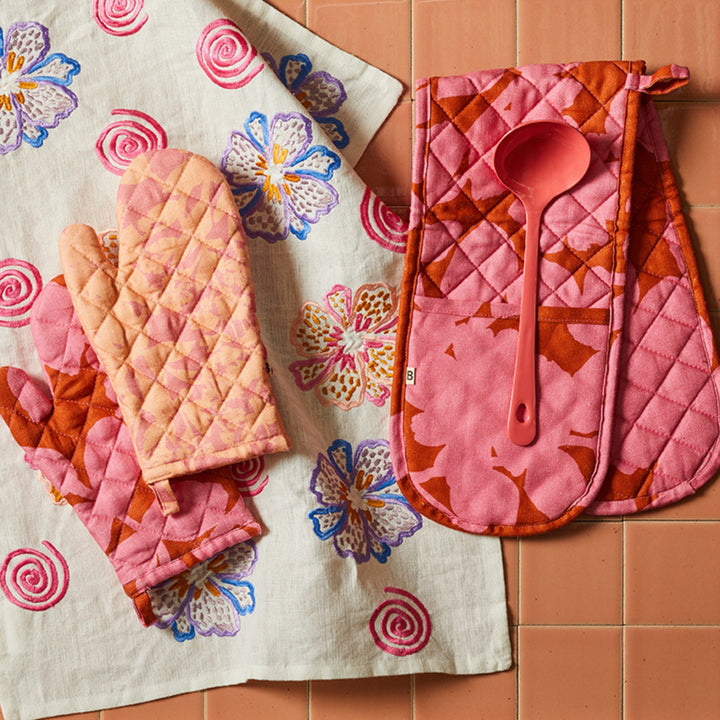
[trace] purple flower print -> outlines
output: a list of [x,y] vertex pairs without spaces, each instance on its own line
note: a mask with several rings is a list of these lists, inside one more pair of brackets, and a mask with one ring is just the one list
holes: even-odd
[[314,71],[310,58],[304,54],[287,55],[282,57],[278,65],[270,54],[264,53],[263,58],[287,88],[306,109],[311,116],[319,123],[323,130],[336,147],[340,149],[345,148],[349,142],[349,137],[342,122],[334,117],[348,96],[340,80],[324,71]]
[[161,629],[171,627],[175,638],[179,642],[193,639],[197,633],[202,636],[235,636],[240,628],[240,617],[252,613],[255,607],[254,588],[245,578],[251,573],[256,563],[257,553],[255,545],[252,541],[246,541],[222,551],[209,560],[193,567],[181,574],[148,591],[154,611],[159,620],[154,624]]
[[357,563],[367,562],[371,556],[383,563],[387,561],[393,548],[422,527],[422,519],[399,491],[392,469],[388,442],[384,440],[367,440],[360,443],[353,454],[350,443],[339,438],[328,448],[327,455],[319,454],[310,482],[310,489],[322,506],[309,513],[315,534],[324,541],[332,537],[336,552],[342,557],[353,557]]
[[269,124],[265,115],[254,111],[245,123],[245,133],[233,131],[221,161],[221,167],[232,187],[247,235],[263,238],[272,243],[287,238],[290,232],[303,241],[307,238],[311,226],[338,204],[338,193],[328,182],[341,162],[339,156],[323,146],[311,145],[312,127],[310,119],[298,113],[277,114]]
[[60,53],[47,54],[50,48],[48,29],[35,21],[10,24],[6,32],[0,31],[0,154],[6,154],[19,148],[23,141],[34,147],[40,147],[48,135],[48,129],[54,128],[78,106],[77,96],[67,88],[80,70],[79,63]]

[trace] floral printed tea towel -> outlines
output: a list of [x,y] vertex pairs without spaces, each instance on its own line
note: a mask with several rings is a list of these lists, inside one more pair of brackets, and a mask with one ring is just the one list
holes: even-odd
[[101,229],[108,254],[117,253],[112,208],[120,176],[131,159],[149,148],[180,147],[208,158],[230,181],[248,240],[260,322],[273,389],[294,448],[291,452],[233,466],[237,489],[265,531],[262,536],[233,547],[156,589],[152,598],[156,627],[142,628],[116,580],[109,563],[71,511],[43,487],[43,479],[27,467],[9,432],[1,425],[0,582],[0,704],[5,720],[23,720],[122,705],[249,679],[291,680],[432,672],[477,673],[505,669],[511,661],[499,540],[462,534],[423,520],[401,495],[391,468],[387,436],[394,345],[405,236],[403,223],[363,186],[351,167],[400,95],[399,83],[319,39],[260,0],[226,2],[139,0],[86,0],[69,5],[61,0],[9,0],[0,6],[0,163],[5,177],[0,245],[0,364],[24,368],[34,378],[42,377],[28,328],[29,310],[42,285],[61,272],[56,243],[65,226],[80,221]]

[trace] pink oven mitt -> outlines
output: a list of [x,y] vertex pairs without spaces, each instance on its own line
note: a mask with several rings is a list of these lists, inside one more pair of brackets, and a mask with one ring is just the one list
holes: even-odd
[[80,325],[62,275],[46,285],[34,303],[31,316],[31,331],[51,394],[49,398],[20,368],[8,367],[0,368],[0,412],[31,467],[38,469],[69,504],[108,557],[127,595],[132,598],[141,621],[147,626],[156,620],[146,591],[229,547],[259,534],[261,530],[244,503],[230,466],[177,479],[173,486],[182,511],[166,517],[140,471],[127,427],[123,423],[112,387]]
[[83,328],[106,369],[131,436],[146,482],[154,487],[167,513],[178,509],[169,482],[170,478],[288,449],[289,443],[279,415],[265,364],[265,351],[260,338],[246,242],[232,193],[221,173],[203,158],[181,150],[168,149],[149,152],[135,159],[122,177],[117,198],[118,244],[118,268],[110,264],[92,227],[76,224],[64,230],[59,243],[65,278]]
[[[501,69],[447,78],[433,78],[418,83],[413,207],[399,321],[391,425],[392,457],[399,485],[414,507],[438,522],[471,532],[501,535],[532,535],[564,525],[590,506],[596,512],[622,512],[661,503],[691,492],[711,475],[718,462],[718,376],[710,329],[664,148],[659,146],[648,95],[671,90],[687,82],[687,69],[672,66],[646,77],[642,62],[597,62]],[[524,212],[521,203],[500,184],[491,167],[492,152],[507,130],[531,120],[552,120],[578,127],[591,145],[591,164],[587,175],[574,189],[556,199],[545,211],[541,228],[537,326],[538,434],[532,445],[521,447],[508,440],[506,427],[516,346],[524,251]]]

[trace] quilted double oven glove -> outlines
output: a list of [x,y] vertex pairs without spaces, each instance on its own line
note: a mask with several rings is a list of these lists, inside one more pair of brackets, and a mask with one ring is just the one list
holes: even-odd
[[247,246],[231,190],[221,173],[203,158],[181,150],[165,149],[147,152],[134,160],[122,177],[117,198],[118,268],[108,261],[95,230],[85,225],[72,225],[60,236],[60,255],[66,281],[83,328],[109,376],[138,457],[145,481],[154,487],[166,514],[179,509],[170,484],[172,478],[288,449],[289,443],[276,405],[266,367],[265,350],[260,338]]
[[[393,465],[402,491],[416,508],[439,523],[471,532],[499,535],[530,535],[560,527],[585,511],[601,514],[627,513],[667,504],[696,491],[720,465],[720,374],[708,315],[669,160],[651,97],[687,83],[687,69],[672,65],[645,76],[642,62],[593,62],[500,69],[417,82],[413,205],[398,328],[391,428]],[[519,200],[500,183],[492,168],[493,151],[506,132],[533,119],[566,123],[583,133],[591,148],[590,168],[581,183],[549,204],[542,218],[537,299],[537,436],[530,445],[520,446],[509,440],[506,428],[517,345],[525,244],[525,214]]]
[[40,471],[56,491],[72,507],[111,562],[126,594],[132,598],[141,621],[147,626],[156,620],[146,591],[227,548],[259,534],[262,530],[245,505],[230,467],[177,479],[173,486],[182,511],[165,517],[152,491],[142,477],[127,427],[123,422],[112,387],[80,325],[62,275],[46,285],[34,303],[30,322],[33,339],[50,389],[49,398],[21,368],[0,367],[0,413],[25,454],[26,463]]

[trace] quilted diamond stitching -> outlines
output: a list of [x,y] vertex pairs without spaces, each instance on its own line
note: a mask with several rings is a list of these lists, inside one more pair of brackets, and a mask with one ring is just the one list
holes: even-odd
[[[66,438],[73,443],[73,451],[65,468],[62,484],[66,483],[68,475],[72,469],[78,467],[79,460],[78,455],[80,451],[79,438],[85,436],[85,444],[110,450],[108,454],[108,461],[112,452],[118,452],[134,457],[116,446],[120,436],[116,436],[114,444],[110,445],[94,442],[87,439],[86,427],[92,408],[99,408],[105,410],[111,410],[115,408],[90,401],[82,402],[77,400],[73,403],[86,409],[82,427],[76,434],[64,433],[48,419],[48,423],[42,431],[38,446],[46,443],[52,446],[56,445],[47,437],[57,436]],[[128,518],[129,509],[136,494],[140,488],[141,480],[139,476],[132,494],[129,498],[124,508],[116,514],[111,515],[97,511],[97,502],[93,506],[91,516],[96,518],[119,519],[124,523]],[[161,537],[156,544],[149,549],[147,556],[155,555],[162,540],[174,539],[180,541],[186,540],[190,536],[197,533],[197,529],[202,525],[202,519],[191,534],[174,537],[164,531],[170,517],[163,516]],[[27,422],[33,422],[17,398],[12,408],[3,407],[13,415],[21,417]],[[104,382],[104,376],[92,370],[85,369],[83,374],[92,375],[93,390],[89,397],[95,397],[97,385]],[[135,531],[142,533],[143,537],[152,537],[146,528],[140,526]],[[121,484],[119,481],[105,477],[104,484]],[[111,552],[108,556],[115,560],[115,553]],[[55,412],[54,404],[51,413]],[[219,505],[213,509],[221,509]]]
[[[476,147],[463,132],[457,121],[463,110],[453,115],[442,109],[443,115],[449,119],[450,123],[459,134],[463,135],[468,144],[478,155],[477,163],[481,162],[491,169],[491,163],[488,158],[492,156],[493,144],[484,152]],[[461,179],[455,179],[452,172],[434,152],[431,143],[427,150],[439,166],[447,173],[452,189],[462,192],[470,202],[477,207],[476,202],[465,189]],[[605,246],[600,246],[596,252],[584,259],[578,256],[572,247],[566,245],[567,250],[571,251],[587,272],[592,274],[608,287],[608,296],[612,297],[612,285],[604,278],[590,265],[590,261],[596,254],[605,250]],[[474,265],[476,270],[480,275],[483,283],[496,289],[499,298],[508,291],[511,285],[519,281],[521,274],[509,282],[506,287],[498,290],[491,284],[486,276],[462,248],[460,242],[455,242],[455,252],[460,251],[470,264]],[[550,295],[554,296],[558,304],[566,306],[570,305],[559,295],[560,287],[552,288],[547,285],[541,273],[539,277],[541,287],[545,287],[549,295],[541,300],[546,303]],[[528,118],[541,102],[545,102],[560,116],[564,108],[552,104],[549,99],[541,94],[539,101],[527,110],[524,119]],[[437,288],[440,293],[446,296],[456,290],[467,280],[472,276],[472,271],[447,291]],[[510,129],[491,104],[484,112],[492,112],[499,123]],[[616,135],[620,135],[622,131],[621,127],[608,112],[606,127],[608,122],[615,126]],[[597,113],[609,108],[594,95],[600,106],[595,112],[583,125],[587,125]],[[514,82],[526,82],[535,89],[540,90],[527,78],[521,75],[515,77]],[[602,222],[593,215],[593,211],[583,208],[589,218],[591,215],[599,226],[604,228],[604,218]],[[452,232],[443,221],[435,218],[435,221],[443,225],[447,234],[452,238]],[[429,99],[431,104],[439,108],[439,104],[431,91]],[[507,243],[513,253],[520,257],[511,242],[512,238],[508,238]],[[422,259],[422,265],[429,264],[438,258],[427,259],[424,255]],[[450,130],[446,127],[441,129],[436,133],[436,138]],[[437,285],[424,272],[423,279]],[[600,201],[596,209],[603,205],[611,196]],[[482,92],[473,78],[471,80],[478,92]],[[600,297],[591,302],[596,303],[602,302]],[[572,280],[573,276],[569,275],[564,282]],[[467,177],[468,171],[463,174]],[[561,241],[560,237],[555,239]]]
[[[152,376],[148,374],[143,370],[134,365],[130,364],[130,365],[137,374],[142,376],[151,381],[151,386],[157,384],[169,393],[174,395],[178,394],[167,386],[168,385],[163,384],[157,376]],[[154,342],[158,345],[166,347],[172,351],[176,348],[169,342],[158,340],[142,329],[137,331],[139,336],[141,335]],[[213,408],[207,408],[194,401],[190,400],[190,402],[208,415],[212,415],[214,416],[218,409],[217,407]],[[176,435],[168,428],[164,431],[174,439],[192,448],[193,444],[188,442]],[[93,303],[89,298],[85,297],[85,301],[99,310],[104,309],[99,305]],[[227,377],[226,378],[222,375],[218,375],[232,384],[238,381],[238,377],[234,378]],[[260,399],[265,400],[260,394],[245,387],[244,389],[249,393],[253,394]],[[242,424],[234,424],[228,421],[228,425],[240,429],[244,427]],[[118,321],[118,319],[113,311],[107,315]],[[243,447],[247,442],[242,442],[235,447]],[[197,380],[200,375],[198,372],[193,382],[197,381]],[[104,272],[104,268],[97,267],[98,271]],[[180,396],[182,400],[187,400],[186,396]],[[257,425],[255,421],[252,426],[252,430]],[[85,256],[88,262],[92,262],[91,259]],[[237,344],[237,346],[245,349],[243,345]],[[189,359],[199,362],[188,356],[185,356]],[[147,393],[151,392],[151,388],[147,388]],[[211,430],[209,426],[205,434]],[[260,352],[259,347],[254,353]],[[192,384],[186,394],[189,394]],[[255,418],[256,422],[261,413]],[[177,353],[181,355],[183,353]],[[242,374],[242,370],[239,374]]]
[[[192,458],[203,438],[219,426],[243,431],[243,439],[234,447],[241,448],[250,442],[269,438],[257,435],[257,429],[261,422],[267,399],[262,393],[249,389],[246,374],[247,363],[253,359],[257,362],[258,355],[263,349],[253,343],[243,344],[226,332],[228,322],[235,320],[234,312],[217,328],[205,328],[196,318],[192,318],[193,326],[205,332],[204,339],[207,344],[207,355],[211,357],[213,351],[221,340],[224,346],[244,351],[245,362],[227,376],[218,367],[214,366],[218,379],[224,380],[226,391],[219,393],[220,405],[212,408],[205,407],[192,396],[196,383],[207,380],[209,375],[201,369],[195,374],[190,385],[179,394],[171,390],[160,378],[167,375],[167,365],[173,355],[167,354],[156,376],[152,378],[132,361],[133,346],[141,336],[159,345],[170,344],[152,337],[144,326],[132,328],[134,335],[124,353],[126,364],[139,376],[143,376],[151,381],[148,394],[156,384],[179,399],[186,409],[193,407],[211,419],[194,442],[190,443],[177,436],[168,422],[164,428],[162,435],[186,447]],[[189,166],[189,162],[174,182],[160,182],[168,196],[152,217],[141,213],[133,203],[132,198],[142,177],[150,177],[150,173],[136,174],[136,182],[129,199],[126,214],[131,214],[136,220],[143,217],[149,220],[153,227],[147,232],[150,238],[157,227],[172,229],[175,234],[186,240],[183,254],[189,250],[191,244],[196,243],[211,251],[218,259],[202,292],[195,300],[196,305],[202,302],[205,294],[215,293],[236,311],[238,306],[238,298],[246,296],[251,290],[246,286],[240,296],[227,294],[221,282],[216,279],[221,262],[228,259],[240,267],[250,277],[246,263],[231,255],[227,244],[221,251],[207,244],[197,231],[207,220],[209,212],[214,212],[217,208],[213,206],[223,189],[221,182],[208,201],[178,189]],[[193,232],[181,233],[164,217],[165,209],[172,196],[191,197],[197,210],[197,205],[202,205],[202,212],[196,220]],[[237,396],[238,386],[242,386],[247,394],[258,398],[261,402],[254,415],[247,415],[237,423],[219,413],[231,395]],[[159,306],[183,318],[183,330],[191,319],[192,309],[176,309],[164,296],[172,284],[169,279],[155,298],[143,297],[143,303],[151,313]],[[159,264],[168,274],[173,273],[179,278],[193,279],[143,252],[143,260]],[[121,321],[113,309],[102,322]],[[133,290],[132,267],[125,282],[129,292]],[[237,227],[237,221],[232,213],[220,212]],[[92,299],[84,295],[85,302],[101,309]],[[233,242],[242,236],[237,228],[233,234]],[[160,446],[156,444],[149,455],[151,460]],[[207,360],[183,355],[189,360],[198,362]],[[174,345],[171,349],[182,357],[183,353]],[[107,272],[93,262],[96,272]],[[152,182],[159,182],[153,175]],[[234,449],[228,446],[225,451]]]
[[[638,278],[643,273],[656,278],[670,288],[663,300],[661,307],[647,307],[647,301],[635,304],[632,312],[650,315],[651,322],[638,340],[633,340],[626,331],[623,337],[624,347],[629,348],[628,363],[632,362],[638,352],[653,352],[656,356],[661,354],[654,348],[644,345],[658,316],[682,329],[683,333],[664,333],[664,339],[674,338],[673,350],[661,355],[670,365],[660,382],[644,387],[628,376],[627,365],[621,368],[623,381],[630,387],[650,395],[642,411],[649,407],[655,397],[672,402],[667,392],[661,392],[674,365],[689,368],[703,375],[698,382],[692,400],[678,403],[683,409],[672,428],[660,430],[655,426],[636,421],[639,415],[636,411],[630,416],[620,415],[618,427],[624,429],[619,446],[619,461],[624,461],[625,444],[631,437],[644,435],[661,438],[664,442],[658,453],[653,475],[669,479],[672,484],[663,486],[673,488],[677,483],[688,482],[688,477],[677,477],[662,470],[662,461],[678,444],[695,452],[695,465],[689,475],[693,479],[713,455],[712,448],[692,443],[676,434],[688,417],[701,417],[711,421],[717,432],[712,447],[718,446],[717,429],[720,425],[720,402],[716,385],[712,375],[712,363],[700,329],[700,318],[694,295],[687,278],[686,257],[674,224],[684,222],[668,210],[668,189],[664,176],[660,175],[660,181],[665,197],[666,218],[662,231],[654,234],[654,239],[638,271]],[[675,248],[673,256],[680,259],[681,279],[673,279],[654,273],[648,265],[661,240]],[[696,322],[690,323],[666,313],[666,308],[679,292],[686,296],[675,304],[694,307]],[[704,356],[703,364],[689,363],[682,357],[682,352],[696,333],[701,333],[699,340]],[[710,385],[715,397],[715,414],[694,406],[697,399]],[[656,137],[649,132],[649,122],[641,123],[638,134],[658,157]],[[634,180],[635,186],[653,190],[647,183],[642,184],[637,174]],[[643,498],[654,497],[649,488]],[[644,241],[646,244],[649,228],[645,228]],[[618,498],[608,497],[610,503]]]

